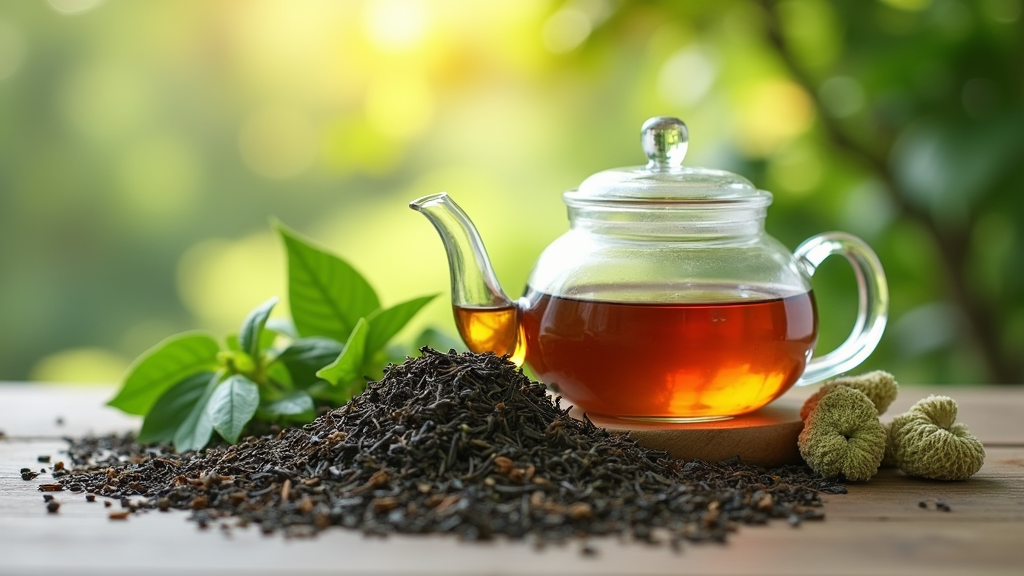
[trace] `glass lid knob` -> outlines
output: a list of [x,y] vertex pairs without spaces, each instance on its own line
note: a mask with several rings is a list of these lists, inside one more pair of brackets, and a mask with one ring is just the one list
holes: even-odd
[[688,147],[688,130],[684,122],[674,117],[654,117],[647,120],[642,127],[642,147],[649,160],[647,168],[653,170],[671,170],[681,167]]

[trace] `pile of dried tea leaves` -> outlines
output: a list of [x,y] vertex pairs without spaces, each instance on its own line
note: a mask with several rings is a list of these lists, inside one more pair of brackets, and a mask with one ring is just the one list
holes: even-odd
[[183,454],[135,445],[131,437],[107,437],[73,442],[70,451],[76,470],[58,480],[68,488],[121,499],[123,505],[135,508],[189,508],[201,526],[232,516],[242,523],[258,523],[264,531],[304,536],[337,524],[373,534],[449,532],[470,540],[495,537],[532,538],[539,544],[595,535],[628,535],[643,541],[666,541],[676,547],[684,540],[721,540],[740,523],[761,524],[777,517],[793,523],[822,517],[820,493],[845,493],[843,485],[817,477],[803,466],[768,470],[736,462],[715,464],[667,459],[665,453],[644,448],[629,439],[573,418],[547,395],[543,385],[530,381],[512,363],[491,354],[441,353],[425,348],[422,356],[388,368],[384,377],[346,405],[323,415],[302,429],[286,429],[276,436],[250,437],[236,445]]

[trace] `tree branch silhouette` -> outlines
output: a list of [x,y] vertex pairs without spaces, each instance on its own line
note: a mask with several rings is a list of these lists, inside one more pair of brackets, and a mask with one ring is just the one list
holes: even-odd
[[949,300],[962,311],[966,329],[965,339],[976,348],[992,382],[1009,384],[1024,380],[1021,367],[1002,350],[995,320],[997,311],[968,285],[969,229],[953,229],[941,226],[927,211],[905,200],[908,196],[886,161],[887,154],[878,154],[854,140],[824,107],[816,89],[817,84],[803,68],[787,44],[782,32],[782,26],[776,10],[777,0],[760,0],[767,19],[767,40],[787,69],[792,78],[806,90],[819,113],[821,126],[830,142],[835,148],[865,169],[880,182],[893,203],[904,216],[922,227],[936,246],[943,272],[943,280]]

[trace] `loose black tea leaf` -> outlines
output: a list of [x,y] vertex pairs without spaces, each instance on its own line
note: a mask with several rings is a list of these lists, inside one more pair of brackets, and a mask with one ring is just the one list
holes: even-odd
[[308,535],[336,524],[372,534],[450,532],[472,541],[501,535],[551,544],[587,535],[628,534],[639,541],[669,543],[676,549],[681,541],[723,541],[738,523],[762,524],[775,517],[792,523],[822,518],[820,493],[845,493],[843,485],[816,477],[804,466],[768,470],[735,461],[717,464],[669,459],[664,452],[643,448],[634,441],[573,418],[549,397],[543,385],[530,381],[508,361],[493,355],[440,353],[424,347],[422,356],[388,368],[384,377],[342,407],[324,414],[302,429],[285,429],[275,436],[245,438],[237,445],[172,456],[161,449],[138,446],[130,436],[86,439],[72,443],[70,454],[79,470],[61,482],[76,482],[91,492],[114,498],[147,497],[140,507],[192,509],[193,519],[203,525],[230,514],[243,523],[258,522],[265,533],[280,530],[295,536]]

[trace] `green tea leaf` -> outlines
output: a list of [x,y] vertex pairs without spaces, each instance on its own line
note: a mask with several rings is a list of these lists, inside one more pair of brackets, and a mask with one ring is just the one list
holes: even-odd
[[213,426],[209,415],[208,406],[210,400],[220,381],[222,373],[215,373],[210,378],[202,395],[193,407],[174,435],[173,442],[175,449],[179,452],[202,449],[208,444],[213,432]]
[[344,348],[340,342],[329,338],[321,337],[309,337],[294,341],[277,357],[276,361],[284,365],[291,375],[292,381],[296,386],[308,386],[318,381],[317,371],[325,367],[338,358]]
[[186,332],[168,338],[147,351],[132,364],[119,392],[108,404],[130,414],[145,415],[166,391],[180,381],[199,372],[212,370],[216,367],[219,348],[217,341],[210,335],[200,332]]
[[383,348],[386,343],[405,326],[410,319],[429,302],[437,296],[435,295],[416,298],[387,309],[380,309],[372,313],[367,319],[370,325],[366,343],[366,354],[372,354]]
[[259,404],[260,397],[258,385],[242,375],[235,374],[231,376],[218,386],[210,399],[207,409],[213,428],[228,442],[234,444],[237,440],[244,427],[252,418]]
[[270,318],[266,324],[266,329],[271,330],[278,334],[286,336],[292,339],[298,339],[299,336],[292,321],[288,319],[280,318]]
[[294,385],[293,379],[287,367],[282,364],[274,362],[268,365],[265,374],[267,379],[276,384],[291,389]]
[[[277,338],[278,334],[275,330],[271,329],[268,321],[267,325],[262,331],[259,340],[259,346],[260,350],[267,350],[271,348]],[[243,352],[238,334],[230,334],[225,337],[226,350],[230,351],[239,352]]]
[[272,416],[287,416],[298,415],[311,412],[315,409],[313,400],[307,392],[299,390],[300,391],[294,391],[283,397],[260,408],[259,412]]
[[342,342],[348,338],[358,319],[365,317],[380,307],[377,295],[364,278],[351,266],[336,256],[315,247],[279,222],[276,226],[284,242],[288,257],[289,297],[292,319],[300,336],[326,336]]
[[144,419],[138,438],[139,443],[163,443],[172,441],[178,429],[186,419],[204,393],[213,375],[211,372],[200,372],[177,383],[168,390],[157,400]]
[[334,362],[316,372],[316,375],[334,385],[344,385],[360,378],[366,350],[366,341],[369,330],[365,319],[360,318],[356,324],[342,352]]
[[251,312],[244,321],[240,330],[238,339],[240,348],[254,359],[258,359],[261,346],[261,338],[263,331],[273,307],[277,304],[278,298],[274,297],[259,306]]

